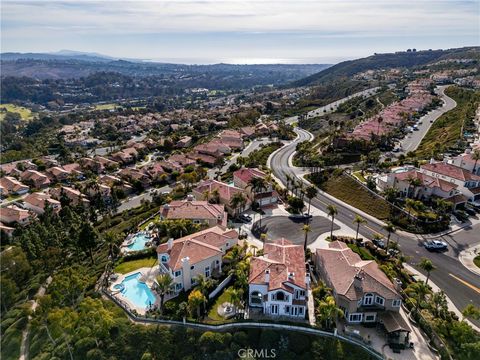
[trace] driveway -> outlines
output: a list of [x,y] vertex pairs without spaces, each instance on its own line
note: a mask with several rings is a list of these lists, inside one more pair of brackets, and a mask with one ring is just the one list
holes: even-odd
[[[261,224],[261,228],[258,228],[260,221],[255,222],[252,227],[252,233],[259,239],[261,234],[265,232],[270,240],[278,239],[283,237],[289,240],[295,244],[303,245],[305,235],[302,229],[305,219],[301,218],[291,218],[287,216],[273,216],[262,219]],[[312,243],[322,234],[330,231],[331,225],[331,221],[325,217],[319,216],[314,216],[310,221],[311,231],[308,235],[308,244]],[[340,229],[338,225],[334,224],[334,230]]]

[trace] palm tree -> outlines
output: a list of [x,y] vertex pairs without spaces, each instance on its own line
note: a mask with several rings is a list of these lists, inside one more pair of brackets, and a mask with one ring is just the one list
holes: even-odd
[[304,252],[308,251],[307,250],[307,247],[308,233],[312,231],[311,226],[307,224],[304,224],[302,228],[302,230],[304,233]]
[[253,256],[256,256],[256,251],[258,248],[256,245],[252,244],[251,243],[250,248],[253,249]]
[[118,246],[119,238],[118,234],[112,231],[108,231],[103,235],[104,242],[108,245],[109,249],[109,256],[114,262],[114,248]]
[[251,187],[252,191],[254,194],[254,195],[264,190],[266,190],[267,186],[267,183],[265,179],[261,177],[255,176],[250,179],[249,184]]
[[292,177],[290,176],[291,175],[287,173],[285,176],[286,176],[287,188],[287,190],[289,190],[291,182],[292,182]]
[[384,230],[388,232],[386,247],[386,251],[388,252],[389,245],[391,236],[391,234],[396,232],[396,228],[394,226],[391,222],[388,222],[383,228]]
[[202,195],[203,195],[203,200],[208,202],[210,198],[210,189],[209,191],[208,189],[204,191]]
[[241,301],[243,297],[243,290],[241,289],[236,289],[233,287],[229,287],[225,292],[229,297],[230,298],[230,302],[236,307],[238,307],[241,303]]
[[427,295],[432,293],[428,285],[421,281],[417,282],[416,282],[409,284],[405,290],[406,294],[414,298],[416,303],[415,308],[418,313],[421,303],[425,301]]
[[330,216],[332,220],[331,223],[331,229],[330,240],[333,241],[333,235],[334,219],[335,217],[338,213],[338,211],[335,205],[331,204],[330,203],[327,207],[327,212],[328,216]]
[[476,172],[476,168],[478,160],[480,160],[480,151],[479,149],[475,149],[471,157],[475,162],[474,165],[472,172],[473,173],[475,174]]
[[409,220],[411,216],[411,212],[415,209],[415,204],[416,204],[415,200],[411,199],[406,199],[405,208],[407,209],[408,215]]
[[383,117],[379,116],[377,119],[378,126],[377,127],[377,136],[379,136],[380,126],[380,125],[383,121]]
[[367,220],[357,214],[356,214],[354,219],[353,222],[354,223],[357,225],[356,232],[356,236],[355,238],[358,242],[358,237],[360,225],[363,224],[367,223]]
[[407,180],[409,184],[409,190],[410,190],[410,186],[412,189],[412,194],[409,193],[407,196],[410,197],[410,195],[412,195],[411,197],[415,197],[415,189],[423,184],[421,180],[417,178],[409,177]]
[[238,216],[238,212],[241,212],[246,203],[246,198],[242,192],[236,192],[232,197],[230,202],[230,206],[234,209],[234,217]]
[[418,265],[420,268],[427,272],[427,277],[425,283],[428,284],[429,279],[431,272],[432,271],[436,269],[437,268],[433,265],[432,261],[427,258],[423,257]]
[[205,304],[206,300],[205,296],[198,290],[194,290],[189,294],[188,299],[188,306],[191,314],[192,313],[193,313],[195,309],[197,313],[197,318],[200,318],[200,310],[201,304]]
[[389,187],[384,190],[383,195],[384,195],[386,200],[391,203],[394,203],[397,197],[397,193],[398,193],[397,189],[393,187]]
[[163,315],[164,299],[165,295],[172,289],[173,284],[173,280],[171,276],[169,274],[165,273],[166,274],[161,274],[156,277],[157,286],[156,289],[160,296],[160,310]]
[[330,329],[332,320],[336,322],[336,319],[340,317],[340,318],[344,317],[343,311],[336,305],[335,300],[333,296],[328,296],[321,300],[317,300],[317,317],[319,321],[325,323],[325,328]]
[[306,195],[309,200],[308,203],[308,214],[310,215],[311,202],[313,198],[317,196],[318,192],[317,188],[314,186],[309,186],[306,190]]
[[260,239],[262,243],[262,250],[264,247],[264,245],[267,240],[268,239],[267,234],[263,233],[260,235]]
[[204,304],[204,310],[206,310],[206,300],[208,295],[209,289],[213,287],[215,285],[214,284],[213,280],[202,275],[198,275],[195,279],[196,283],[197,283],[196,288],[197,289],[201,292],[204,297],[205,300],[203,306]]

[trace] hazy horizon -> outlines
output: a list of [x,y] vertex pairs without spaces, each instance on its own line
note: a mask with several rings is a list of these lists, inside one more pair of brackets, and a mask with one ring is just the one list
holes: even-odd
[[67,49],[85,52],[95,52],[118,58],[145,59],[158,62],[193,63],[203,64],[212,63],[260,64],[273,63],[314,64],[332,64],[377,53],[394,52],[414,48],[421,50],[479,45],[478,2],[469,0],[448,0],[438,1],[424,0],[314,1],[310,0],[288,1],[254,0],[238,1],[234,0],[116,1],[2,0],[1,52],[26,52],[47,53]]

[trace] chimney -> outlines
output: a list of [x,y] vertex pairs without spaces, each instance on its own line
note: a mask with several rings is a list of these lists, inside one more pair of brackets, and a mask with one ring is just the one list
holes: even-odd
[[190,266],[189,257],[186,257],[181,259],[182,266],[183,284],[184,288],[187,292],[191,287],[191,271]]
[[402,289],[402,281],[400,279],[396,278],[393,279],[393,283],[395,290],[397,290],[399,293]]
[[167,249],[170,250],[172,249],[173,243],[174,238],[173,240],[173,238],[169,238],[167,242]]
[[270,271],[271,270],[267,269],[265,271],[265,282],[268,283],[269,283],[270,275]]
[[295,274],[294,272],[290,272],[288,275],[288,280],[294,280]]
[[164,206],[164,209],[169,209],[169,204],[164,204],[163,208]]
[[435,163],[435,159],[432,157],[429,162],[430,164],[434,164]]
[[194,199],[194,198],[193,194],[188,194],[187,197],[187,199],[185,200],[189,201],[193,201]]
[[362,274],[363,273],[359,272],[354,276],[354,280],[353,282],[356,289],[362,290],[362,281],[363,279]]

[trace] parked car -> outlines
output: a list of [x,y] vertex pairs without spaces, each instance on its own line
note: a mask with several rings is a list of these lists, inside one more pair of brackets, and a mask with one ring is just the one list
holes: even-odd
[[379,239],[374,239],[373,238],[372,243],[375,245],[380,248],[384,249],[385,247],[385,242],[383,240]]
[[424,246],[427,250],[432,251],[443,251],[447,249],[448,247],[447,243],[443,241],[439,240],[429,240],[424,243]]
[[465,212],[470,216],[476,216],[477,212],[471,208],[470,207],[466,207],[462,210]]
[[303,216],[305,218],[311,219],[313,216],[313,215],[308,213],[304,213]]
[[239,215],[239,218],[243,221],[248,223],[252,221],[252,217],[248,215],[244,214],[240,214],[242,215]]
[[468,204],[474,207],[479,208],[480,208],[480,201],[473,201],[472,199],[468,199]]
[[458,210],[454,212],[454,216],[459,220],[463,222],[467,221],[469,216],[466,212],[461,210]]

